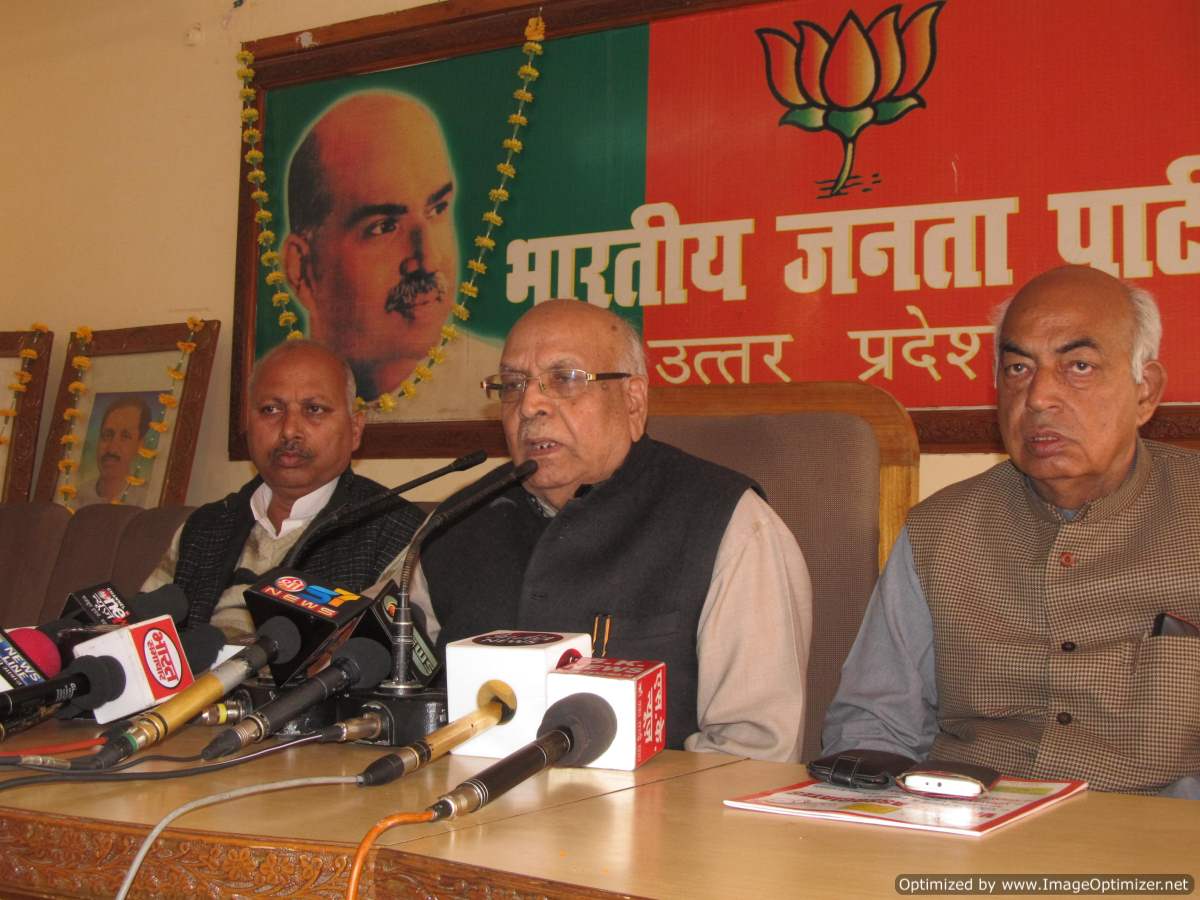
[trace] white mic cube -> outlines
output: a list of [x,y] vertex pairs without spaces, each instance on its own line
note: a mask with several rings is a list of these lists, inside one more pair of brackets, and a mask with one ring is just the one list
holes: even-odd
[[194,679],[171,615],[162,615],[108,633],[80,643],[74,650],[75,658],[86,655],[111,656],[117,659],[126,675],[125,689],[120,696],[96,708],[94,713],[97,723],[102,724],[129,716],[158,704],[191,685]]
[[546,703],[551,704],[569,695],[582,692],[597,694],[608,702],[616,714],[617,730],[610,748],[586,767],[626,770],[634,770],[665,748],[666,665],[661,661],[627,660],[594,657],[581,659],[548,673]]
[[446,648],[447,694],[448,717],[452,721],[476,709],[479,704],[481,690],[488,681],[501,681],[511,689],[516,699],[516,713],[509,722],[493,727],[453,749],[454,753],[485,757],[503,757],[535,739],[547,706],[547,673],[564,664],[591,655],[591,638],[586,634],[501,630],[449,643]]

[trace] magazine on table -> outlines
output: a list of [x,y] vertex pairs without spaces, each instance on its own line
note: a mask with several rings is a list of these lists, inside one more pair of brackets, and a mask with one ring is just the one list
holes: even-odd
[[1088,789],[1085,781],[1046,781],[1001,777],[987,794],[971,799],[946,799],[916,795],[896,787],[867,791],[841,787],[814,780],[725,800],[727,806],[754,811],[973,836],[981,836]]

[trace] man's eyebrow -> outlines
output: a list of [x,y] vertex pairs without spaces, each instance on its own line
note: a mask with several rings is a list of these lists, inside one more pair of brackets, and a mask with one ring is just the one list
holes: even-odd
[[1065,354],[1077,349],[1086,348],[1099,350],[1099,344],[1093,339],[1089,337],[1084,337],[1069,342],[1058,347],[1055,352],[1058,354]]
[[1000,345],[1000,351],[1002,355],[1009,353],[1030,358],[1032,358],[1032,353],[1026,350],[1013,341],[1006,338]]
[[432,205],[441,201],[453,191],[453,182],[447,182],[445,185],[430,195],[427,201],[427,205]]
[[400,204],[386,204],[372,204],[360,206],[351,211],[346,220],[346,227],[354,227],[363,220],[377,216],[401,217],[409,211],[407,206]]

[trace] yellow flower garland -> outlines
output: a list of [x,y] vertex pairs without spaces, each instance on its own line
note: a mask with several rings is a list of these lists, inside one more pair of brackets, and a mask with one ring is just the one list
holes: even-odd
[[[243,157],[250,169],[245,179],[256,188],[249,196],[257,207],[254,218],[259,230],[255,243],[264,250],[259,257],[261,266],[268,270],[265,284],[277,288],[270,301],[278,311],[278,326],[288,330],[286,340],[304,336],[294,326],[298,320],[296,313],[288,307],[294,298],[283,286],[285,281],[278,252],[273,250],[277,234],[267,227],[275,218],[267,207],[270,197],[262,186],[265,182],[264,155],[260,147],[263,132],[254,125],[261,116],[255,104],[257,93],[252,84],[255,74],[253,53],[243,49],[236,54],[242,104],[240,115],[242,141],[248,148]],[[519,107],[505,119],[513,131],[500,143],[507,156],[496,168],[501,177],[499,184],[487,193],[493,207],[483,213],[484,233],[473,238],[479,253],[465,263],[469,276],[459,287],[459,293],[472,300],[478,297],[477,277],[488,272],[483,257],[497,246],[491,232],[504,224],[498,207],[510,197],[506,184],[517,175],[512,159],[525,148],[518,134],[529,123],[525,108],[535,98],[528,86],[542,74],[534,65],[534,59],[544,53],[545,23],[539,15],[527,21],[522,49],[526,59],[517,71],[522,85],[512,94]],[[386,413],[395,408],[397,399],[415,396],[419,385],[433,378],[433,368],[446,362],[446,346],[461,334],[451,323],[442,328],[439,342],[428,350],[425,362],[415,367],[412,378],[402,381],[396,392],[382,395],[369,402],[356,397],[355,409],[376,408]],[[451,310],[454,317],[462,321],[469,319],[470,311],[464,303],[454,303]]]
[[[206,325],[205,320],[190,316],[187,320],[188,336],[175,344],[180,354],[177,361],[165,370],[171,383],[170,390],[162,393],[158,397],[162,410],[160,418],[149,423],[150,430],[143,439],[133,463],[133,469],[126,477],[126,485],[122,492],[110,501],[119,506],[126,501],[130,488],[146,484],[145,466],[158,456],[158,442],[170,427],[166,420],[170,409],[177,407],[176,387],[185,381],[189,357],[197,349],[196,336]],[[56,491],[62,503],[72,514],[76,511],[73,502],[79,490],[71,479],[80,462],[72,455],[80,441],[80,435],[75,433],[75,426],[82,413],[77,404],[64,409],[62,417],[67,423],[66,431],[60,438],[64,456],[57,462],[59,476]],[[80,395],[87,391],[85,378],[92,365],[92,358],[86,354],[87,345],[92,341],[93,333],[87,326],[78,326],[72,335],[69,353],[74,347],[75,355],[71,357],[71,365],[75,370],[75,378],[68,386],[68,392],[74,395],[76,404]],[[27,359],[36,358],[36,353]]]
[[36,346],[25,346],[25,344],[40,345],[49,329],[44,323],[36,322],[31,326],[31,334],[22,336],[17,356],[19,367],[13,371],[13,381],[7,385],[12,395],[10,405],[0,410],[0,447],[11,443],[12,433],[15,429],[15,421],[28,390],[28,386],[33,377],[31,369],[33,364],[41,355]]

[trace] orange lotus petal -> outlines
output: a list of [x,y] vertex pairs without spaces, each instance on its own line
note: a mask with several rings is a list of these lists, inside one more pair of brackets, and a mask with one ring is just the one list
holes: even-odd
[[823,69],[821,82],[831,105],[848,109],[860,107],[870,100],[879,82],[879,73],[873,49],[856,14],[852,11],[847,14],[834,38]]
[[762,44],[766,59],[767,77],[769,87],[778,100],[786,106],[799,107],[807,106],[810,102],[798,84],[796,67],[799,48],[797,44],[788,34],[772,29],[758,29],[757,34]]
[[822,84],[821,72],[830,48],[829,37],[815,24],[800,20],[796,24],[801,39],[799,45],[800,59],[796,70],[799,78],[800,88],[816,105],[824,107],[830,104]]
[[906,22],[902,29],[900,37],[903,55],[903,73],[893,93],[897,96],[906,96],[916,92],[922,85],[930,73],[934,59],[935,36],[934,31],[936,18],[944,4],[944,0],[938,0],[916,11]]
[[903,65],[903,56],[898,35],[896,19],[899,6],[888,9],[881,13],[871,25],[868,31],[869,38],[876,52],[879,68],[879,84],[874,94],[874,98],[883,98],[891,95],[899,80]]

